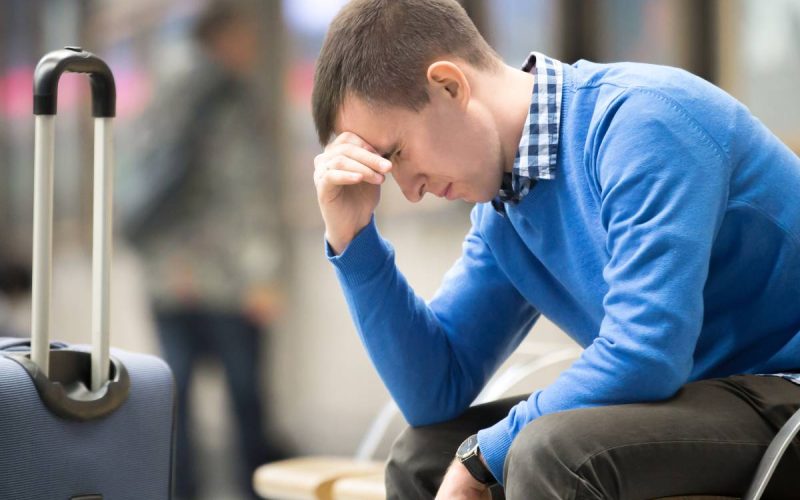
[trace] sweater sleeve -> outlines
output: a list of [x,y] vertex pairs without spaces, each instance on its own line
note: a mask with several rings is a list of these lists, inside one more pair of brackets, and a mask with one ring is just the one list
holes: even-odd
[[600,193],[600,218],[607,235],[608,262],[602,273],[609,289],[603,299],[604,315],[598,335],[577,361],[552,384],[515,406],[503,421],[479,432],[479,445],[494,475],[502,480],[505,457],[515,436],[527,423],[544,414],[585,407],[660,400],[671,397],[688,379],[693,368],[693,354],[703,321],[703,291],[708,272],[712,244],[721,223],[727,201],[728,167],[720,147],[681,106],[660,93],[641,89],[624,92],[597,123],[595,137],[588,150],[595,163],[587,167],[595,173]]
[[395,265],[393,247],[379,235],[374,220],[358,234],[341,255],[333,256],[328,245],[328,256],[335,268],[360,337],[375,367],[407,421],[414,427],[453,419],[468,407],[491,375],[528,333],[539,313],[528,304],[498,267],[492,253],[476,228],[473,210],[473,227],[463,242],[463,254],[448,272],[433,299],[428,304],[415,294]]

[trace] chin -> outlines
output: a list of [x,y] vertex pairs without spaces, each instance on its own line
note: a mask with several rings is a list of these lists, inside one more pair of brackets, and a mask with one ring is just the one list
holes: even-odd
[[491,202],[497,195],[497,191],[491,193],[482,193],[477,196],[471,196],[467,197],[467,196],[462,197],[463,200],[472,203],[484,203]]

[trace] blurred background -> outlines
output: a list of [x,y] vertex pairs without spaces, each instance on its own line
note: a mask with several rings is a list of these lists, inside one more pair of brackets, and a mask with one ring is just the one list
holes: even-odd
[[[223,5],[201,0],[78,0],[0,0],[0,307],[0,334],[26,335],[30,324],[27,288],[31,253],[33,160],[32,73],[38,59],[49,50],[77,44],[101,56],[113,70],[117,82],[116,159],[116,239],[112,297],[113,346],[165,355],[184,379],[187,426],[194,438],[190,457],[196,499],[247,499],[241,483],[250,462],[297,454],[352,454],[388,396],[360,345],[332,269],[323,256],[323,228],[312,183],[313,157],[320,152],[309,111],[314,65],[328,24],[344,0],[247,0]],[[800,152],[800,0],[463,0],[464,5],[486,38],[510,64],[520,65],[529,51],[538,50],[568,63],[583,58],[604,62],[628,60],[679,66],[712,81],[742,101],[788,145]],[[87,83],[80,77],[65,74],[60,84],[56,150],[53,336],[71,342],[88,342],[90,317],[92,130]],[[469,205],[428,199],[417,205],[408,204],[393,183],[388,183],[377,215],[381,229],[397,248],[399,266],[420,295],[431,298],[443,273],[457,257],[469,222]],[[547,321],[540,321],[530,336],[566,345],[570,341]]]

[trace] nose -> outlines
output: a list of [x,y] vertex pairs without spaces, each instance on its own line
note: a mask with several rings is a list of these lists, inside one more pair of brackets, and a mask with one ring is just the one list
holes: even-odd
[[427,184],[424,175],[414,175],[407,179],[401,176],[396,176],[396,179],[406,199],[413,203],[419,202],[423,197],[425,192],[425,188]]

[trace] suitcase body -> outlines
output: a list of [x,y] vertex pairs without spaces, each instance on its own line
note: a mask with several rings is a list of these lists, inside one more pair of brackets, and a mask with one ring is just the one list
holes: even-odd
[[[172,498],[175,401],[173,377],[167,365],[156,357],[110,349],[110,281],[112,218],[113,165],[111,123],[115,110],[116,95],[113,76],[107,65],[94,55],[74,46],[46,54],[37,66],[34,78],[34,113],[36,117],[32,299],[32,330],[30,339],[0,339],[0,500],[167,500]],[[88,74],[91,82],[95,133],[93,264],[92,283],[77,283],[77,288],[92,288],[92,345],[76,346],[50,342],[50,306],[52,255],[52,212],[54,156],[54,126],[58,80],[64,71]]]
[[[42,401],[27,370],[9,355],[29,352],[29,342],[14,338],[14,345],[5,348],[0,356],[0,500],[69,500],[83,497],[100,500],[169,499],[171,490],[174,425],[174,400],[172,376],[165,363],[156,357],[115,350],[111,352],[126,368],[130,378],[130,388],[125,402],[108,416],[82,421],[56,416]],[[90,346],[68,346],[52,344],[52,351],[66,349],[86,352]]]

